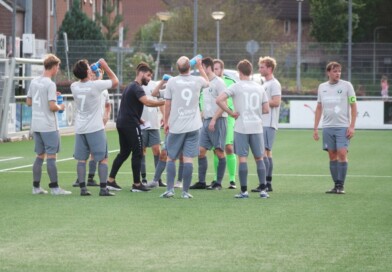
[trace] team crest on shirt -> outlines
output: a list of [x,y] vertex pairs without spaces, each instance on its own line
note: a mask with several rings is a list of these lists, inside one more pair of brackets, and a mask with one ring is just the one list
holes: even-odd
[[343,93],[342,92],[342,90],[340,89],[336,92],[339,94]]

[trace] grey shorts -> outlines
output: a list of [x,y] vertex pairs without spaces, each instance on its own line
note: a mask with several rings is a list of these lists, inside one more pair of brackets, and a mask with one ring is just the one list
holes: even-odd
[[234,153],[239,156],[242,157],[248,157],[249,153],[249,146],[251,150],[254,157],[259,158],[263,157],[264,150],[263,133],[255,134],[243,134],[236,132],[234,132]]
[[50,155],[57,154],[60,150],[60,136],[59,131],[54,131],[52,132],[34,132],[33,136],[35,144],[35,150],[36,154],[40,155],[45,153]]
[[208,150],[213,149],[211,148],[224,150],[226,143],[226,135],[227,125],[226,118],[218,118],[215,124],[215,130],[211,132],[208,128],[208,127],[211,121],[211,119],[205,119],[203,122],[203,126],[200,131],[200,140],[199,145],[204,148]]
[[160,130],[158,129],[153,129],[149,130],[147,129],[142,131],[143,147],[151,147],[155,145],[159,145],[161,141],[160,138]]
[[182,153],[184,157],[188,157],[193,158],[199,156],[199,130],[188,132],[187,133],[175,134],[169,133],[167,137],[167,146],[166,146],[169,159],[178,159],[179,155]]
[[350,142],[346,135],[347,129],[348,128],[342,127],[337,127],[335,128],[323,128],[323,150],[328,150],[335,151],[343,148],[348,149],[349,143]]
[[272,127],[263,127],[263,131],[264,145],[266,150],[271,151],[272,151],[273,144],[275,140],[276,132],[276,130]]
[[74,158],[78,160],[87,160],[90,153],[93,155],[94,161],[98,162],[108,157],[106,135],[104,130],[100,130],[92,133],[80,134],[75,134],[75,141]]

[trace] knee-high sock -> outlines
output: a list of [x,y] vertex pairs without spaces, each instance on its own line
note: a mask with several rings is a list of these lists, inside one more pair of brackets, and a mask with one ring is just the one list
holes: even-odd
[[183,169],[184,163],[180,161],[179,164],[178,175],[178,179],[176,180],[181,181],[183,180]]
[[272,157],[268,157],[269,162],[269,166],[267,174],[267,176],[272,177],[273,169],[273,159]]
[[154,167],[156,168],[159,161],[159,155],[154,155]]
[[217,181],[218,171],[219,160],[218,156],[214,153],[214,158],[213,156],[214,162],[213,160],[214,164],[214,170],[215,172],[214,181]]
[[95,174],[97,166],[97,164],[94,160],[90,160],[89,163],[89,169],[88,174],[89,172],[89,177],[93,177]]
[[108,165],[103,163],[99,162],[98,167],[98,171],[100,182],[100,187],[102,188],[106,188],[107,183],[108,171]]
[[140,170],[142,178],[143,179],[145,179],[146,175],[146,168],[145,155],[143,155],[141,161],[141,166]]
[[168,161],[166,164],[167,182],[167,191],[174,190],[174,181],[176,173],[175,161]]
[[190,185],[192,181],[193,165],[192,163],[184,163],[183,178],[184,179],[183,186],[183,191],[188,192]]
[[[208,165],[207,157],[203,157],[198,159],[198,170],[199,180],[197,180],[201,183],[206,183],[206,173]],[[185,162],[184,164],[184,175],[183,173],[184,180],[185,182]]]
[[217,179],[216,180],[218,184],[221,184],[222,182],[223,177],[224,177],[226,166],[226,158],[224,157],[219,159],[217,175]]
[[347,172],[348,167],[348,163],[346,162],[339,162],[337,163],[338,179],[337,178],[339,184],[340,182],[343,186],[344,185]]
[[338,176],[338,161],[336,160],[332,161],[330,161],[330,166],[329,164],[330,172],[331,176],[335,184],[336,182],[337,184]]
[[270,166],[268,157],[263,157],[263,161],[265,166],[266,172],[266,180],[269,184],[271,180],[270,178],[272,177],[268,176],[268,174]]
[[36,158],[33,165],[33,182],[38,182],[35,187],[39,187],[39,184],[41,180],[42,173],[42,169],[43,161],[45,161],[41,158],[37,157]]
[[81,188],[86,188],[86,164],[87,163],[78,161],[77,166],[77,174],[79,182],[80,189]]
[[[58,184],[58,176],[57,172],[56,159],[54,158],[49,158],[46,160],[47,164],[47,170],[49,177],[51,185],[52,184]],[[56,185],[55,187],[57,187]]]
[[156,167],[155,171],[154,178],[153,180],[155,181],[159,181],[161,178],[161,176],[166,167],[166,161],[162,161],[160,159]]
[[247,183],[248,167],[246,162],[243,162],[239,164],[239,176],[241,188],[241,191],[245,192],[246,190],[247,192]]
[[230,155],[226,155],[227,169],[228,167],[229,180],[235,182],[236,178],[235,176],[236,174],[237,162],[237,158],[235,154],[228,154]]
[[257,172],[260,186],[261,185],[266,184],[266,169],[263,160],[259,160],[256,162],[257,170]]

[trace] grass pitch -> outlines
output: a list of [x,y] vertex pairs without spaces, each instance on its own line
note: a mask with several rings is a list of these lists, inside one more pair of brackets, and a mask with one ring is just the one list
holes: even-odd
[[[31,195],[32,167],[34,157],[32,141],[0,144],[0,271],[253,271],[391,271],[392,233],[392,131],[357,131],[350,145],[348,177],[346,183],[346,195],[328,195],[323,192],[331,188],[332,184],[329,174],[328,154],[321,150],[321,142],[313,142],[311,130],[279,130],[274,148],[274,191],[269,199],[261,199],[252,192],[249,199],[233,199],[238,190],[206,191],[191,191],[195,198],[189,200],[179,199],[180,191],[176,189],[176,199],[159,199],[164,189],[155,189],[148,193],[133,193],[129,191],[131,183],[130,161],[124,163],[116,180],[124,189],[111,198],[98,197],[98,188],[90,188],[93,197],[79,197],[79,189],[71,186],[76,178],[76,163],[72,158],[74,136],[62,136],[62,150],[58,158],[59,184],[74,193],[70,196]],[[108,135],[110,154],[110,166],[118,148],[117,132],[111,131]],[[249,160],[249,189],[258,186],[254,162]],[[153,158],[149,149],[147,161],[149,180],[153,175]],[[212,180],[212,159],[209,159],[208,179]],[[44,170],[42,185],[47,190],[48,178]],[[197,181],[197,164],[195,160],[193,181]],[[228,181],[225,177],[224,188],[228,187]]]

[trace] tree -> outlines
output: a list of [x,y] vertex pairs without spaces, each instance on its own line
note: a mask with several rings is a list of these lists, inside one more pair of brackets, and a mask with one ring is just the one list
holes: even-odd
[[67,33],[69,51],[68,52],[69,65],[72,66],[78,60],[83,58],[87,59],[91,62],[95,61],[102,57],[104,57],[108,47],[98,25],[84,14],[80,8],[80,4],[79,0],[74,0],[73,3],[72,8],[67,12],[58,32],[57,51],[57,55],[62,61],[62,69],[66,68],[65,54],[64,50],[65,46],[63,32]]
[[[104,36],[106,40],[118,40],[119,38],[119,34],[118,36],[120,24],[123,22],[123,16],[119,14],[114,15],[115,10],[116,12],[116,7],[108,1],[105,9],[103,15],[96,13],[97,22],[102,25],[102,26],[105,30],[104,32]],[[123,37],[124,41],[126,39],[127,27],[125,27],[123,31]]]
[[87,16],[80,8],[80,0],[74,0],[72,7],[66,14],[58,33],[59,35],[59,39],[63,39],[63,33],[66,32],[69,40],[103,40],[104,38],[98,25],[93,21],[89,18]]
[[[311,34],[318,42],[348,42],[348,0],[337,0],[333,1],[327,0],[310,0],[310,14],[312,18],[312,23]],[[392,42],[392,36],[387,34],[392,34],[392,19],[391,15],[392,5],[392,1],[388,0],[352,0],[353,42],[368,42],[373,41],[373,32],[376,26],[387,26],[383,31],[384,35],[378,40],[385,42]]]

